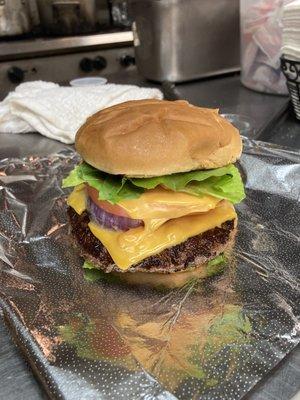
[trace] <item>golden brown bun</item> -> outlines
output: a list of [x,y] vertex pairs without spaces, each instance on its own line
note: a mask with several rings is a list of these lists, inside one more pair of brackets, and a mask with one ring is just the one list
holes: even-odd
[[200,169],[210,169],[224,166],[237,160],[240,156],[242,149],[242,142],[238,130],[225,119],[218,114],[218,110],[201,108],[192,105],[185,101],[139,100],[122,103],[102,110],[90,117],[77,133],[75,143],[76,149],[85,161],[96,168],[111,174],[119,174],[138,177],[157,176]]

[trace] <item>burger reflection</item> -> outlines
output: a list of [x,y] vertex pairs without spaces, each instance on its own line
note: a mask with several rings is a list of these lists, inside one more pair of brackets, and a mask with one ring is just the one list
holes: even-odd
[[[67,344],[79,358],[97,361],[105,361],[110,364],[132,371],[144,370],[157,380],[167,389],[173,392],[192,378],[202,390],[210,388],[237,371],[239,362],[246,355],[248,346],[251,342],[251,323],[238,304],[238,297],[230,288],[234,273],[230,267],[224,275],[202,281],[192,280],[182,287],[163,292],[139,286],[134,288],[119,282],[105,282],[98,277],[98,283],[88,283],[87,288],[94,301],[90,305],[84,304],[87,311],[84,315],[79,313],[71,315],[67,323],[56,328],[61,342]],[[220,371],[217,367],[226,359]],[[95,309],[94,304],[103,304]]]

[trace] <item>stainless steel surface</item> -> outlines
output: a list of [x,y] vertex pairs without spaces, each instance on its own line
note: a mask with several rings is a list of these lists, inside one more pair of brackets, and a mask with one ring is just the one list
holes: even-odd
[[38,5],[41,24],[43,29],[46,34],[61,35],[67,35],[83,33],[90,33],[96,30],[96,0],[38,0]]
[[10,400],[45,400],[47,398],[42,389],[37,383],[31,372],[21,356],[18,350],[9,336],[9,334],[0,317],[0,377],[0,398]]
[[300,346],[298,345],[273,371],[254,387],[244,399],[245,400],[290,400],[297,392],[299,395],[300,367]]
[[33,27],[37,26],[40,24],[40,20],[39,13],[37,5],[37,0],[27,0],[28,2],[29,10],[32,23]]
[[179,98],[185,99],[196,105],[206,107],[219,108],[221,113],[226,114],[234,114],[239,121],[243,122],[247,122],[250,126],[247,136],[251,138],[259,138],[262,133],[271,125],[274,120],[284,113],[288,106],[289,101],[288,97],[282,96],[276,96],[268,94],[262,94],[246,88],[240,83],[240,74],[234,74],[236,75],[179,84],[174,86],[173,93]]
[[288,111],[284,113],[277,118],[271,126],[264,130],[260,136],[261,140],[268,141],[283,146],[288,146],[295,149],[300,149],[300,124],[295,115],[290,103]]
[[0,36],[7,36],[18,35],[30,32],[32,26],[31,23],[29,5],[27,0],[0,0]]
[[100,49],[106,47],[129,45],[133,42],[133,35],[131,31],[119,32],[91,35],[46,39],[45,38],[26,40],[22,40],[7,42],[0,42],[0,61],[9,60],[22,59],[32,57],[38,57],[52,54],[67,53],[85,50],[90,50],[94,48]]
[[149,79],[161,82],[165,80],[173,82],[185,81],[207,76],[239,70],[239,0],[219,0],[215,2],[208,0],[167,0],[163,1],[153,0],[135,0],[131,2],[133,18],[134,41],[137,65],[141,75]]
[[[21,81],[43,80],[48,81],[54,81],[60,83],[67,83],[71,80],[79,77],[96,76],[103,76],[107,77],[112,74],[119,74],[124,72],[125,76],[129,72],[135,70],[135,66],[124,67],[121,63],[123,56],[133,56],[134,52],[133,47],[125,47],[109,48],[76,53],[53,56],[3,62],[0,62],[0,80],[2,83],[2,90],[6,92],[13,90],[18,82],[12,82],[7,74],[15,72],[17,78],[21,70]],[[82,70],[84,62],[93,64],[95,59],[100,58],[106,62],[106,67],[100,70],[91,66],[92,70],[88,72]]]

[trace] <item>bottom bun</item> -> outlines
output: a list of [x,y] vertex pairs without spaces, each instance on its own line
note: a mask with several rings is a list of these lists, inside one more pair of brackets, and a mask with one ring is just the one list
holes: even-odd
[[223,273],[228,266],[230,261],[229,253],[226,252],[226,262],[218,265],[212,265],[208,262],[197,267],[178,272],[166,274],[159,273],[135,272],[121,273],[115,272],[109,273],[119,281],[134,286],[146,286],[154,288],[158,290],[163,289],[170,289],[179,288],[193,281],[210,277]]

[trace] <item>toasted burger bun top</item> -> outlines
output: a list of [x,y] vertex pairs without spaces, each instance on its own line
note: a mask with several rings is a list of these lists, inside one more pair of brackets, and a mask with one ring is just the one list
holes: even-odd
[[79,130],[76,136],[75,147],[85,161],[96,168],[111,174],[119,174],[137,177],[157,176],[200,169],[210,169],[224,166],[237,160],[242,152],[242,143],[238,130],[225,119],[218,114],[218,110],[202,108],[194,106],[185,101],[138,100],[125,102],[102,110],[91,116]]

